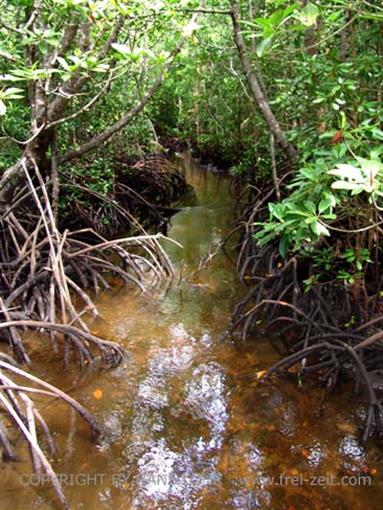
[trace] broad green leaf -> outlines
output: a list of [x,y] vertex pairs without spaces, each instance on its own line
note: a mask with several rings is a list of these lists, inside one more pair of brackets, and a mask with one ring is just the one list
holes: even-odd
[[319,11],[318,7],[314,4],[310,2],[300,11],[299,15],[299,19],[301,23],[308,27],[314,25],[319,15]]
[[3,98],[12,99],[18,99],[23,97],[23,95],[19,93],[23,93],[23,90],[19,88],[14,87],[10,87],[1,93],[1,95]]
[[348,179],[359,182],[364,182],[364,177],[360,169],[352,165],[346,164],[338,164],[336,168],[327,172],[331,175],[339,177]]
[[309,180],[314,181],[316,178],[315,172],[313,168],[307,167],[299,169],[299,173]]
[[125,55],[129,55],[132,53],[130,48],[127,45],[123,44],[116,43],[112,43],[111,45],[113,49],[120,53]]
[[371,131],[372,136],[376,139],[379,140],[383,140],[383,131],[380,129],[376,127],[373,127]]
[[326,193],[326,194],[319,203],[318,208],[319,213],[321,214],[327,210],[335,206],[336,203],[335,198],[332,194],[328,193]]
[[378,161],[374,160],[371,160],[359,157],[358,160],[361,165],[363,173],[364,171],[366,175],[367,176],[371,178],[374,178],[382,168],[382,164]]
[[306,200],[305,202],[304,200],[304,207],[310,212],[314,212],[315,210],[315,204],[314,202],[310,200]]
[[318,221],[311,223],[310,226],[311,230],[318,236],[324,235],[325,236],[330,236],[330,233],[328,229],[322,224]]
[[9,81],[14,82],[19,81],[23,81],[24,78],[19,77],[9,74],[3,74],[5,75],[0,75],[0,81]]
[[360,189],[360,184],[353,182],[339,180],[332,183],[331,187],[334,189],[352,190],[356,190]]
[[264,54],[271,46],[273,41],[273,37],[269,37],[267,38],[262,40],[257,46],[256,51],[259,58],[261,58]]

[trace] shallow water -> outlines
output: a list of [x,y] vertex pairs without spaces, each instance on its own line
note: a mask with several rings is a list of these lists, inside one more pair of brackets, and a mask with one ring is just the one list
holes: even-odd
[[[268,338],[258,337],[244,343],[227,336],[230,313],[244,291],[237,280],[232,262],[217,248],[231,226],[233,205],[228,191],[229,181],[203,169],[185,156],[179,165],[197,194],[197,203],[184,209],[172,218],[169,236],[182,244],[183,249],[171,244],[165,244],[178,274],[174,284],[165,292],[143,294],[117,286],[97,299],[104,320],[95,321],[91,327],[97,334],[122,343],[128,352],[126,361],[118,368],[107,371],[79,371],[73,368],[65,374],[54,359],[48,366],[40,354],[34,357],[35,366],[51,381],[70,393],[106,424],[107,434],[98,447],[92,443],[86,426],[61,404],[45,405],[43,411],[55,436],[60,453],[54,464],[72,508],[90,510],[123,509],[245,509],[306,510],[381,509],[383,496],[382,451],[373,442],[365,449],[359,441],[358,427],[364,412],[363,406],[342,390],[328,398],[321,413],[319,390],[298,386],[295,375],[266,384],[258,381],[257,375],[279,358]],[[56,500],[49,486],[30,476],[27,451],[21,449],[19,462],[0,465],[2,491],[0,509],[56,509]],[[206,269],[196,273],[202,258],[215,253]],[[357,479],[363,473],[372,477]]]

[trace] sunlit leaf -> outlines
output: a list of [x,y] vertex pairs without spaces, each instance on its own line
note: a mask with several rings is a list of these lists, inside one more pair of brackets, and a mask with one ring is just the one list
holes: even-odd
[[261,58],[267,50],[271,47],[273,40],[272,36],[262,40],[257,46],[256,50],[258,57],[260,57]]
[[118,52],[123,54],[125,55],[129,55],[131,54],[131,50],[127,45],[123,44],[116,43],[112,43],[112,48]]
[[341,180],[340,180],[333,182],[331,186],[333,189],[348,190],[355,190],[360,188],[360,184],[353,182]]
[[303,7],[299,14],[299,18],[300,22],[306,26],[311,26],[315,24],[317,19],[319,15],[319,11],[318,7],[314,4],[310,2]]
[[360,169],[352,165],[346,164],[338,164],[336,168],[327,172],[331,175],[337,176],[338,177],[345,178],[359,182],[363,182],[364,178],[362,173]]
[[328,229],[323,224],[318,221],[316,221],[310,224],[311,231],[312,230],[316,235],[320,236],[322,235],[326,236],[330,236],[330,233]]

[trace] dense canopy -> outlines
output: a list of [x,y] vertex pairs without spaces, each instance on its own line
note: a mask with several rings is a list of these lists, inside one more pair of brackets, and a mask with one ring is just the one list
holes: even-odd
[[[280,321],[296,335],[292,350],[272,369],[273,373],[298,364],[300,373],[319,373],[328,389],[336,386],[344,371],[350,369],[356,385],[363,384],[369,397],[363,439],[382,428],[383,410],[373,377],[383,368],[381,352],[383,184],[383,6],[379,0],[204,0],[8,0],[0,2],[0,287],[1,334],[5,342],[0,358],[0,407],[29,443],[34,468],[47,472],[62,503],[67,504],[60,484],[35,434],[40,423],[50,443],[50,434],[24,384],[37,384],[40,392],[59,397],[75,409],[97,434],[100,430],[92,415],[69,396],[13,364],[32,362],[24,331],[37,331],[50,337],[51,349],[61,356],[67,369],[72,361],[85,366],[100,356],[107,365],[118,365],[125,355],[121,346],[92,333],[86,316],[98,314],[93,297],[118,279],[144,290],[150,273],[151,285],[161,285],[175,274],[161,239],[166,235],[170,217],[181,209],[175,203],[191,189],[174,167],[174,154],[189,150],[204,163],[213,164],[229,174],[237,205],[226,245],[234,239],[237,272],[248,293],[233,311],[229,334],[251,337],[261,319],[273,334]],[[0,425],[0,442],[7,458],[17,457],[11,440]],[[17,398],[8,390],[24,377]],[[200,271],[214,258],[210,254],[201,261]]]

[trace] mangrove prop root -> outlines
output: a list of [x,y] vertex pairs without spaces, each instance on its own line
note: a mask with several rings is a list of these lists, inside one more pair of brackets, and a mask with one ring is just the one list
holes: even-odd
[[46,339],[54,353],[61,353],[66,367],[73,358],[83,365],[90,365],[96,357],[108,366],[115,366],[123,359],[124,351],[117,343],[93,335],[84,319],[86,314],[99,315],[91,295],[109,287],[107,275],[116,276],[128,284],[136,286],[142,290],[165,284],[174,274],[170,261],[161,245],[163,234],[149,235],[136,218],[124,206],[106,198],[107,205],[135,232],[131,236],[112,239],[89,227],[72,230],[58,228],[56,211],[52,204],[52,189],[51,176],[44,177],[32,158],[23,163],[25,182],[14,189],[8,205],[0,218],[0,338],[7,342],[12,356],[0,352],[0,406],[3,412],[0,422],[0,442],[4,458],[15,459],[16,455],[6,425],[13,424],[28,444],[35,471],[47,474],[58,497],[65,509],[68,505],[59,482],[39,442],[39,432],[42,432],[51,453],[55,450],[51,433],[36,405],[36,396],[55,397],[67,403],[88,423],[94,435],[102,434],[102,428],[82,406],[62,391],[16,366],[14,360],[29,365],[30,359],[23,332],[27,330],[39,331],[41,343]]
[[[42,430],[51,454],[55,454],[55,448],[52,436],[44,420],[30,395],[38,395],[56,398],[61,400],[73,408],[88,424],[93,434],[97,436],[102,434],[103,430],[90,413],[75,400],[57,388],[21,369],[5,360],[7,356],[0,356],[0,406],[3,412],[0,422],[0,444],[3,448],[8,459],[13,460],[17,458],[10,441],[5,432],[4,424],[14,423],[29,447],[34,468],[37,473],[44,473],[48,476],[59,499],[65,509],[69,508],[68,504],[58,479],[38,440],[38,430]],[[25,385],[32,382],[33,386]]]
[[295,340],[288,342],[290,353],[285,356],[270,369],[266,379],[273,374],[281,374],[298,363],[301,374],[317,373],[325,386],[330,389],[336,385],[342,373],[348,372],[354,381],[354,388],[357,393],[361,384],[365,388],[368,399],[368,405],[363,435],[364,442],[372,432],[383,434],[383,404],[381,394],[383,386],[383,333],[379,328],[383,320],[377,287],[371,291],[366,300],[366,284],[362,285],[364,292],[356,292],[353,288],[335,280],[318,284],[308,290],[304,288],[302,275],[310,274],[307,260],[295,255],[283,260],[279,255],[276,241],[264,247],[257,246],[253,238],[257,228],[255,223],[267,219],[267,202],[275,194],[273,189],[261,190],[249,184],[242,194],[237,209],[238,220],[234,230],[229,236],[236,235],[238,244],[236,265],[241,281],[248,286],[248,293],[236,307],[232,316],[231,331],[239,330],[244,339],[261,323],[263,328],[273,333],[275,324],[286,323],[295,336]]
[[[75,228],[86,227],[95,230],[109,239],[119,236],[125,232],[128,224],[132,231],[141,233],[142,229],[155,228],[165,234],[170,218],[178,209],[170,206],[181,197],[192,190],[183,177],[172,162],[161,154],[152,154],[138,160],[133,160],[123,155],[117,155],[114,163],[116,176],[113,185],[106,194],[96,191],[90,176],[81,176],[81,180],[68,173],[68,181],[61,185],[64,195],[68,197],[67,206],[65,214],[65,223]],[[76,199],[72,199],[69,192],[75,192]]]
[[19,332],[21,328],[38,328],[43,331],[48,331],[52,342],[56,348],[59,333],[61,341],[78,351],[81,362],[94,358],[95,351],[99,351],[106,362],[109,358],[114,364],[121,356],[121,350],[116,344],[91,336],[82,315],[87,312],[97,315],[97,310],[87,291],[98,292],[107,286],[103,273],[115,274],[127,283],[136,285],[143,291],[148,285],[159,284],[174,274],[170,262],[160,244],[161,235],[148,235],[141,227],[139,235],[112,240],[107,239],[90,228],[62,232],[58,229],[51,205],[48,188],[37,167],[30,168],[24,167],[28,188],[18,200],[18,207],[9,208],[0,220],[1,225],[0,236],[0,312],[3,322],[0,329],[19,361],[29,363],[29,357]]

